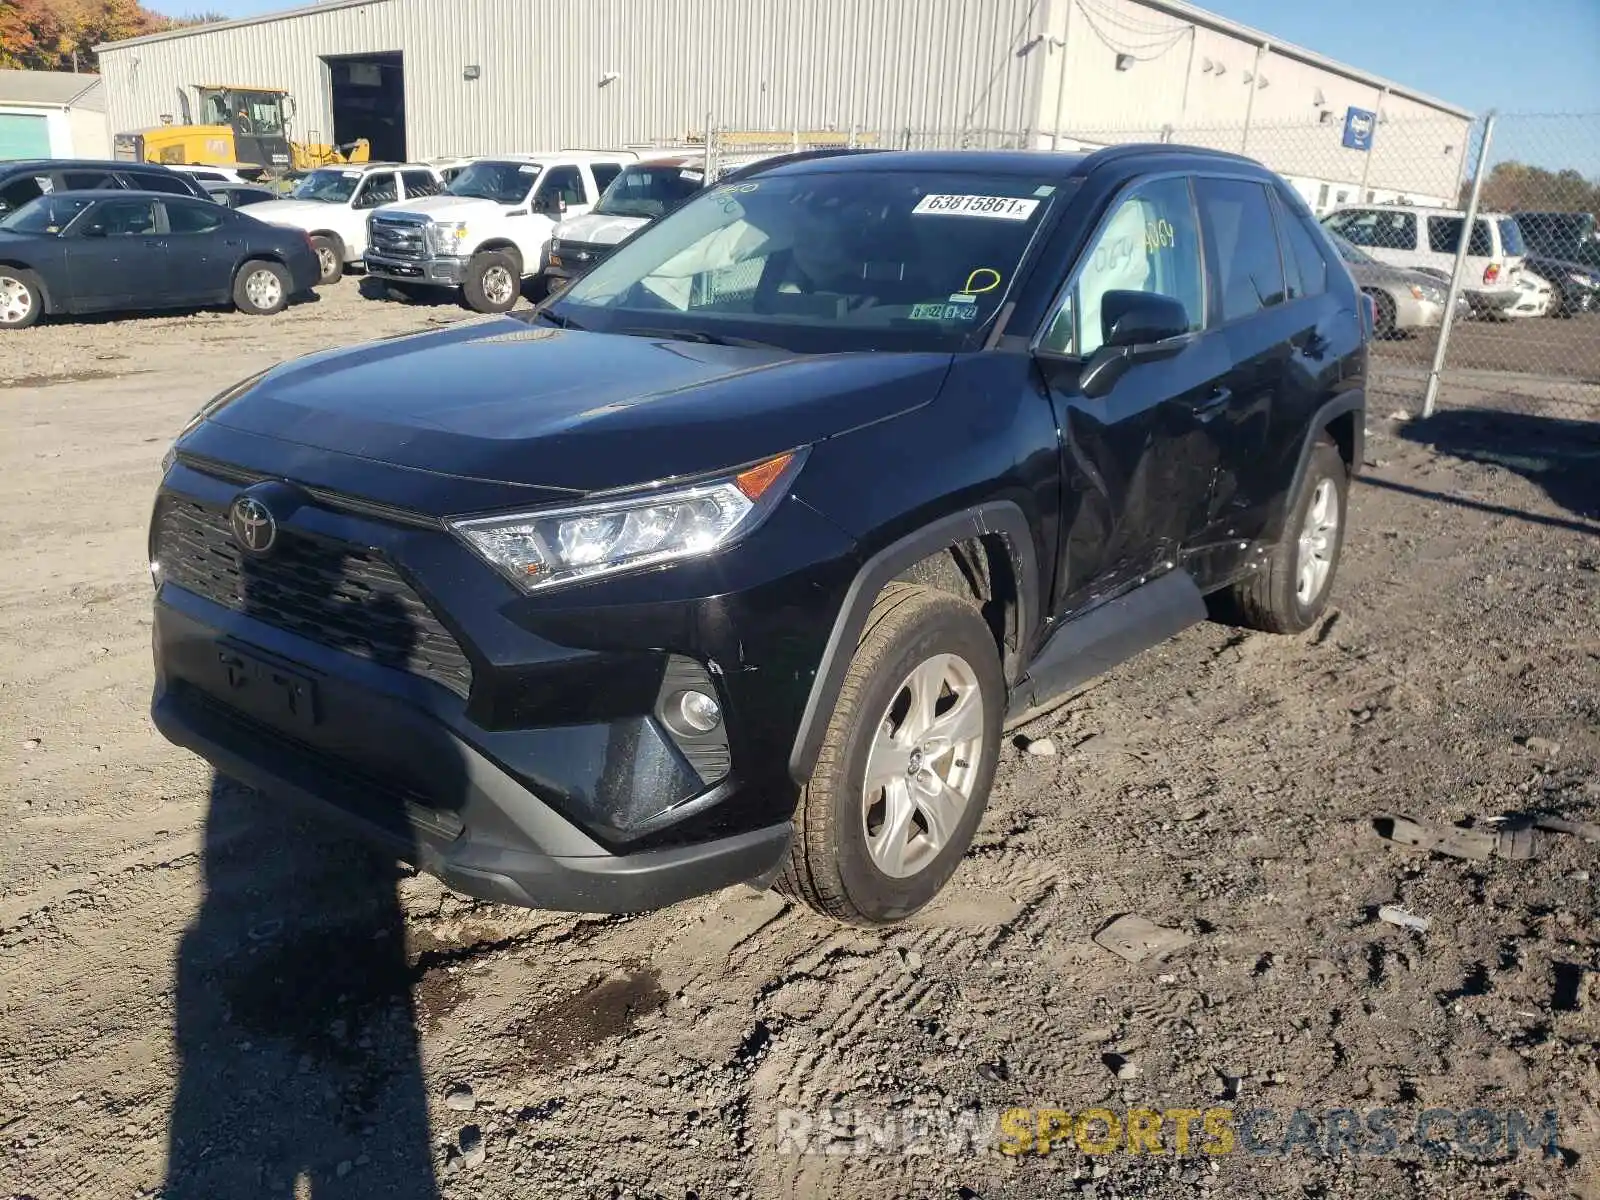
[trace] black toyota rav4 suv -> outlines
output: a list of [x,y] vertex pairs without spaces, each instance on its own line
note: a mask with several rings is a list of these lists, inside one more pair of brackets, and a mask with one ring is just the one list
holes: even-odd
[[710,190],[651,227],[542,309],[315,355],[250,378],[210,401],[176,440],[155,506],[149,550],[156,592],[154,719],[165,735],[268,796],[313,802],[463,892],[527,906],[637,912],[742,881],[773,884],[842,921],[888,923],[929,902],[955,869],[981,820],[1007,726],[1219,608],[1258,630],[1304,631],[1325,608],[1344,533],[1347,486],[1361,459],[1369,310],[1296,192],[1251,160],[1176,146],[1142,146],[1076,156],[1041,152],[855,153],[789,161]]

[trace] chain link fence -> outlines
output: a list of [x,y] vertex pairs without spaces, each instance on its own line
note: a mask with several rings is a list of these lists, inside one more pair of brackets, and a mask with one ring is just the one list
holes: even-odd
[[1282,174],[1324,223],[1359,286],[1373,297],[1381,330],[1370,360],[1373,405],[1420,415],[1439,405],[1513,411],[1600,423],[1600,118],[1596,115],[1491,115],[1475,120],[1448,116],[1402,119],[1379,115],[1363,130],[1324,118],[1292,125],[1164,126],[1157,128],[1064,128],[1053,132],[988,129],[857,128],[848,124],[786,130],[712,130],[714,160],[837,146],[891,149],[1051,149],[1083,151],[1132,142],[1181,143],[1244,154]]

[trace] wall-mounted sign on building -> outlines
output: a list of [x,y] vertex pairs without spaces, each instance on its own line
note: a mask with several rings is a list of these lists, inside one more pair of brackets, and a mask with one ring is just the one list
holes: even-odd
[[1343,147],[1364,151],[1370,150],[1376,125],[1376,113],[1349,106],[1347,110],[1342,141]]

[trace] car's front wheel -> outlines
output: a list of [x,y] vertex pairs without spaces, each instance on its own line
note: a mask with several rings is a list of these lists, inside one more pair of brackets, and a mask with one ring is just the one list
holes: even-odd
[[39,283],[33,273],[16,268],[0,267],[0,329],[21,329],[33,325],[42,314],[43,298]]
[[236,276],[233,296],[236,307],[241,311],[253,315],[270,315],[281,311],[287,304],[291,286],[289,273],[279,264],[262,260],[245,263]]
[[344,255],[343,246],[335,239],[327,235],[315,235],[310,239],[312,248],[317,257],[319,269],[319,283],[324,286],[336,283],[342,278],[344,264]]
[[944,886],[968,848],[986,805],[999,752],[1006,691],[994,638],[977,609],[952,595],[916,585],[891,583],[875,603],[848,670],[814,770],[796,810],[790,853],[777,887],[825,915],[851,924],[878,925],[905,918],[927,904]]
[[519,298],[521,289],[521,263],[515,255],[505,251],[488,251],[472,256],[463,283],[463,295],[469,307],[480,313],[499,313],[509,311]]

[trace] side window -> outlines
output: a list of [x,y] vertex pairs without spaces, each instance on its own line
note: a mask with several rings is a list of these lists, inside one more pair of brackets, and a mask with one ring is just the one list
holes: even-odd
[[1102,299],[1109,290],[1130,290],[1161,294],[1182,302],[1190,316],[1189,330],[1199,330],[1204,318],[1204,286],[1199,243],[1188,182],[1177,177],[1139,185],[1121,201],[1081,261],[1077,280],[1051,321],[1041,344],[1047,349],[1078,356],[1089,356],[1106,341],[1102,320]]
[[621,172],[623,168],[621,164],[613,163],[593,163],[591,167],[591,173],[593,177],[597,195],[604,193],[609,186]]
[[88,221],[89,225],[103,228],[107,237],[152,236],[156,231],[154,202],[141,199],[105,200],[90,214]]
[[111,173],[103,171],[70,171],[62,173],[61,180],[62,190],[83,190],[120,189],[122,185]]
[[[1430,250],[1437,253],[1454,255],[1458,249],[1464,218],[1448,216],[1430,216],[1427,222]],[[1474,230],[1468,246],[1468,255],[1478,257],[1492,257],[1494,253],[1492,236],[1486,219],[1475,222]]]
[[369,175],[364,179],[352,203],[352,207],[358,209],[368,209],[397,201],[398,196],[396,175],[392,172],[378,172]]
[[219,205],[213,204],[169,202],[165,204],[169,230],[175,234],[192,234],[207,233],[215,230],[224,222],[224,213]]
[[586,204],[583,180],[580,170],[574,166],[562,166],[548,169],[539,183],[537,201],[548,201],[558,197],[568,206]]
[[1399,250],[1416,250],[1417,241],[1416,216],[1411,213],[1370,209],[1339,211],[1326,219],[1326,226],[1345,237],[1347,241],[1359,246]]
[[419,170],[408,170],[401,172],[400,177],[404,187],[407,199],[436,195],[443,191],[440,183],[430,172]]
[[0,186],[0,212],[14,211],[51,190],[49,177],[25,175],[8,181],[4,186]]
[[1201,178],[1195,180],[1200,220],[1207,243],[1207,258],[1221,304],[1221,321],[1237,320],[1284,301],[1285,278],[1266,188],[1256,181]]
[[1322,240],[1312,226],[1310,219],[1285,200],[1280,199],[1277,210],[1289,300],[1318,295],[1326,292],[1327,276],[1327,263],[1322,247]]
[[128,178],[135,189],[179,195],[192,195],[190,188],[186,183],[174,175],[158,172],[127,172]]

